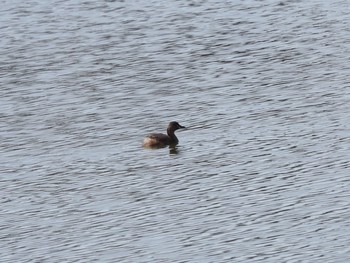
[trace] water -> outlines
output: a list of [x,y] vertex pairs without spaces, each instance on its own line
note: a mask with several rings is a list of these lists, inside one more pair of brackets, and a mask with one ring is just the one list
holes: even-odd
[[[350,4],[346,1],[148,1],[36,1],[5,1],[0,7],[0,85],[0,192],[1,202],[0,237],[0,256],[4,262],[350,262],[349,138],[350,86],[349,76],[350,42]],[[189,128],[177,133],[180,143],[175,149],[148,150],[141,147],[142,138],[149,132],[162,132],[172,119]]]

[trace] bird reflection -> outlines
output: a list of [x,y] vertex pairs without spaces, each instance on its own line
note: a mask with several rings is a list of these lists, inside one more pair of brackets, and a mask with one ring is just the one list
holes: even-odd
[[177,146],[171,146],[170,144],[169,149],[169,154],[172,155],[180,153],[179,152],[179,150]]

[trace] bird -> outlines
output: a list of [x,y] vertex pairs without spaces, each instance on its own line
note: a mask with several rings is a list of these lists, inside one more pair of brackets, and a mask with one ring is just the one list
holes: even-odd
[[146,136],[143,141],[143,147],[156,148],[164,147],[168,145],[174,146],[178,144],[179,141],[175,134],[175,131],[179,129],[184,129],[185,127],[180,125],[177,121],[173,121],[171,122],[170,122],[167,128],[167,136],[166,134],[158,133],[153,133]]

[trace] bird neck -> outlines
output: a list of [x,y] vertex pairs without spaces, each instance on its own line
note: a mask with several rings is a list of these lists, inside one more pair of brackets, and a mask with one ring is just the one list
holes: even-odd
[[167,131],[168,136],[172,139],[171,140],[177,143],[178,141],[178,140],[175,134],[175,130],[171,128],[168,128]]

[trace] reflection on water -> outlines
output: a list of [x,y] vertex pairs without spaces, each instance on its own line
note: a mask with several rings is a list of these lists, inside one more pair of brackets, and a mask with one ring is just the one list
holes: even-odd
[[169,146],[169,154],[179,154],[179,150],[177,146]]
[[164,145],[162,146],[143,146],[145,149],[150,150],[158,150],[166,148],[170,149],[169,150],[169,154],[178,154],[179,152],[179,147],[176,145]]
[[[0,81],[0,199],[1,205],[0,234],[2,242],[0,253],[3,262],[86,262],[348,262],[350,258],[349,243],[349,152],[350,146],[348,113],[350,109],[348,29],[350,18],[348,1],[178,1],[170,2],[138,1],[5,1],[2,5],[1,20]],[[163,127],[172,119],[191,127],[190,131],[178,133],[180,142],[177,146],[151,150],[142,148],[142,138],[155,127]]]

